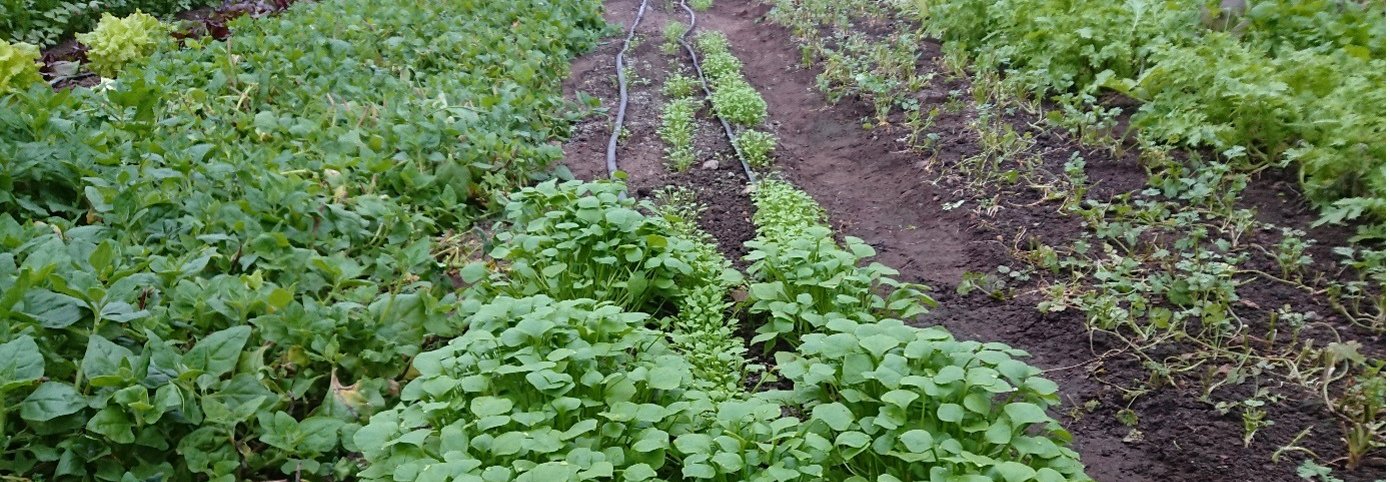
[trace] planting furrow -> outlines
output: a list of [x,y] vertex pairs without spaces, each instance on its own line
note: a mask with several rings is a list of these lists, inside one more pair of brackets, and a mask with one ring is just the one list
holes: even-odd
[[633,39],[637,35],[637,30],[647,9],[647,0],[641,0],[631,26],[621,48],[615,57],[615,64],[616,80],[618,88],[618,104],[606,151],[606,163],[608,171],[610,177],[615,177],[618,171],[617,154],[617,146],[619,138],[622,132],[628,103],[628,81],[624,56],[630,47]]

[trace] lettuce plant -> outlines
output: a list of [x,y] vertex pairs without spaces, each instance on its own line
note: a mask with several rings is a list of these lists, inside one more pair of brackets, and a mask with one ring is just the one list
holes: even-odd
[[701,87],[698,79],[678,72],[670,75],[665,82],[662,90],[665,95],[672,99],[679,99],[693,96]]
[[0,94],[27,89],[32,84],[42,81],[38,69],[38,61],[40,54],[37,48],[33,45],[21,42],[12,44],[0,38]]
[[114,77],[121,67],[133,61],[146,57],[153,53],[160,42],[166,38],[171,28],[154,17],[138,11],[123,18],[118,18],[110,14],[104,14],[93,32],[76,35],[77,40],[89,48],[88,54],[91,70],[104,77]]

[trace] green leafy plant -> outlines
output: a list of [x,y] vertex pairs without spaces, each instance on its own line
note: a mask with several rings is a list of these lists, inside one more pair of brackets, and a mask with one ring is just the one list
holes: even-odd
[[767,105],[759,93],[749,84],[741,78],[726,78],[716,82],[711,100],[716,114],[734,124],[749,127],[757,126],[763,122],[767,115]]
[[830,479],[867,480],[874,474],[881,480],[943,480],[954,477],[984,480],[1087,480],[1077,453],[1065,447],[1071,435],[1046,413],[1047,408],[1058,403],[1057,384],[1040,377],[1041,370],[1014,359],[1025,354],[998,343],[958,342],[941,328],[912,328],[896,320],[859,322],[844,318],[831,318],[820,333],[804,335],[795,353],[778,353],[778,371],[792,381],[795,387],[783,395],[789,403],[808,408],[809,444],[829,452]]
[[326,0],[297,6],[273,18],[233,20],[234,42],[190,41],[185,49],[158,49],[141,64],[142,75],[128,75],[99,89],[35,90],[5,99],[0,119],[0,309],[0,352],[22,364],[1,369],[0,463],[5,472],[36,480],[198,480],[353,479],[362,466],[351,435],[371,414],[393,403],[415,354],[435,348],[462,330],[458,263],[444,259],[450,231],[464,232],[495,206],[494,194],[527,182],[561,155],[553,140],[568,129],[560,86],[569,57],[594,46],[603,23],[598,4],[462,2],[388,4],[358,0]]
[[1339,478],[1334,476],[1330,467],[1323,466],[1312,460],[1304,460],[1302,464],[1297,468],[1296,473],[1302,480],[1321,482],[1344,482]]
[[662,45],[662,51],[668,55],[674,55],[680,47],[680,41],[690,27],[686,24],[675,20],[667,23],[663,30],[663,37],[665,41]]
[[666,154],[671,168],[679,173],[687,170],[696,161],[697,153],[694,144],[694,133],[696,126],[696,115],[702,103],[699,99],[691,97],[675,99],[667,103],[662,113],[662,121],[658,129],[658,134],[667,144]]
[[1365,366],[1350,382],[1350,386],[1339,400],[1335,400],[1335,409],[1342,421],[1344,435],[1343,440],[1347,448],[1347,467],[1353,469],[1359,466],[1365,457],[1377,450],[1383,450],[1385,446],[1385,374],[1382,361],[1376,361]]
[[711,99],[716,115],[732,123],[749,127],[759,124],[766,118],[766,103],[761,96],[741,75],[742,64],[730,51],[727,37],[721,32],[712,30],[705,30],[695,36],[695,45],[702,55],[701,66],[704,74],[710,81],[713,91]]
[[46,47],[57,43],[75,33],[88,31],[95,25],[102,14],[109,13],[116,16],[123,16],[139,11],[162,17],[218,3],[210,0],[115,0],[99,2],[87,2],[67,0],[31,0],[0,4],[0,39],[15,42],[26,42]]
[[706,77],[716,83],[723,79],[736,77],[741,78],[742,63],[730,50],[728,39],[723,33],[716,30],[704,30],[695,35],[695,45],[701,56],[701,67]]
[[[651,204],[618,198],[624,187],[619,183],[548,182],[513,193],[505,209],[505,217],[515,228],[497,233],[499,245],[490,253],[491,257],[506,264],[506,270],[494,273],[504,291],[517,297],[541,294],[563,300],[582,298],[613,302],[633,312],[659,313],[673,307],[694,283],[696,255],[692,240],[669,237],[664,224],[641,213],[638,209],[651,211]],[[465,281],[477,282],[483,270],[475,264]]]
[[743,393],[743,380],[757,367],[749,367],[745,356],[746,348],[741,338],[734,332],[739,323],[728,315],[731,304],[728,298],[728,292],[743,281],[742,276],[716,248],[714,238],[699,228],[698,219],[705,208],[696,198],[693,191],[681,189],[666,189],[657,193],[656,220],[665,226],[666,232],[672,238],[688,241],[695,256],[691,263],[697,280],[693,289],[683,298],[677,314],[669,322],[672,329],[671,343],[674,349],[682,353],[691,366],[694,377],[693,385],[715,401],[732,399]]
[[88,47],[88,57],[91,69],[98,74],[107,77],[113,77],[124,66],[133,61],[147,57],[166,39],[171,27],[150,15],[138,11],[125,17],[120,18],[104,13],[93,32],[77,35],[77,40]]
[[735,138],[735,144],[751,167],[768,167],[772,161],[772,153],[776,144],[776,139],[772,134],[749,129],[742,132]]
[[653,478],[664,468],[673,436],[689,432],[696,407],[684,399],[682,387],[692,376],[683,358],[667,350],[660,333],[641,327],[648,315],[623,311],[617,306],[583,299],[563,301],[537,296],[524,298],[501,297],[482,306],[468,318],[465,333],[442,348],[417,355],[413,365],[419,376],[402,388],[402,405],[375,415],[353,438],[371,467],[361,473],[362,480],[385,480],[472,477],[482,480],[502,478],[510,480],[591,480],[616,477],[637,481]]
[[702,88],[697,78],[677,72],[672,74],[668,77],[663,85],[663,94],[672,99],[678,99],[692,97]]
[[900,282],[893,278],[898,272],[879,263],[859,264],[874,255],[874,250],[858,238],[845,237],[843,249],[837,245],[830,230],[822,224],[823,215],[813,199],[784,181],[764,180],[757,185],[753,198],[758,210],[753,219],[759,237],[746,243],[751,252],[744,258],[752,263],[749,267],[748,312],[766,318],[751,341],[771,348],[778,340],[795,341],[802,335],[821,329],[832,318],[846,318],[866,322],[882,317],[909,319],[936,305],[924,292],[924,286]]
[[25,90],[31,85],[42,81],[39,72],[39,52],[36,46],[21,42],[12,44],[0,39],[0,95],[10,92]]
[[[1305,194],[1323,208],[1323,222],[1365,221],[1362,237],[1383,238],[1385,174],[1378,166],[1384,156],[1384,58],[1384,4],[1333,5],[1329,2],[1257,2],[1244,20],[1250,28],[1243,34],[1203,29],[1193,18],[1199,8],[1156,0],[1121,3],[1095,1],[1021,0],[990,2],[976,0],[918,1],[915,6],[925,28],[961,49],[980,64],[1003,67],[1007,83],[1039,96],[1051,96],[1063,104],[1071,126],[1090,126],[1108,123],[1105,106],[1097,105],[1100,89],[1112,89],[1143,102],[1132,119],[1132,127],[1144,138],[1169,146],[1211,147],[1219,152],[1238,147],[1249,152],[1255,163],[1297,165]],[[1043,30],[1060,33],[1044,37],[1028,35]]]

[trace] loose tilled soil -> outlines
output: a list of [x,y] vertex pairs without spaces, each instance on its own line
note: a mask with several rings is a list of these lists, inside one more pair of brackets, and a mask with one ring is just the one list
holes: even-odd
[[[696,13],[700,27],[723,30],[744,65],[744,73],[769,104],[769,127],[779,137],[775,165],[784,176],[814,196],[827,209],[838,232],[864,239],[878,250],[877,260],[902,272],[901,279],[931,285],[941,306],[919,323],[944,325],[961,338],[1004,342],[1032,353],[1031,361],[1062,387],[1063,402],[1054,414],[1072,433],[1090,475],[1101,481],[1223,480],[1248,481],[1295,480],[1300,455],[1273,462],[1270,455],[1310,427],[1298,444],[1331,459],[1342,453],[1341,430],[1316,397],[1290,390],[1290,398],[1268,409],[1272,426],[1262,429],[1246,448],[1239,411],[1223,415],[1197,399],[1201,388],[1192,383],[1161,387],[1130,402],[1118,390],[1148,378],[1148,370],[1128,357],[1095,358],[1121,342],[1089,334],[1077,310],[1043,315],[1036,307],[1041,297],[1026,286],[1012,286],[1014,295],[1001,302],[982,295],[958,296],[954,289],[965,272],[993,272],[999,265],[1019,266],[1012,252],[1034,238],[1055,246],[1078,237],[1084,230],[1079,220],[1060,213],[1056,203],[1040,203],[1037,191],[996,185],[981,192],[947,168],[981,151],[970,122],[976,115],[972,99],[963,96],[968,107],[939,116],[932,130],[941,136],[935,158],[903,149],[901,129],[862,127],[872,108],[851,98],[830,106],[815,86],[816,70],[799,67],[801,55],[788,31],[764,19],[770,7],[753,2],[718,0],[710,11]],[[669,21],[686,22],[684,11],[668,12],[652,1],[626,60],[648,84],[631,85],[625,135],[617,159],[636,197],[646,197],[661,186],[678,185],[694,189],[707,209],[700,222],[732,260],[746,252],[741,243],[753,237],[746,183],[726,141],[708,113],[703,113],[696,142],[702,153],[688,173],[672,173],[664,164],[664,145],[656,133],[665,99],[659,89],[668,72],[689,69],[687,57],[660,52],[661,30]],[[1082,146],[1066,133],[1035,127],[1020,115],[1004,116],[1020,132],[1033,132],[1036,142],[1030,149],[1056,177],[1073,151],[1084,155],[1092,200],[1144,188],[1147,176],[1132,151],[1118,157]],[[1259,209],[1259,219],[1302,229],[1319,242],[1310,251],[1318,261],[1317,270],[1335,272],[1328,248],[1346,242],[1348,231],[1307,227],[1315,217],[1289,180],[1273,175],[1253,181],[1240,206]],[[618,104],[613,58],[623,42],[618,37],[576,61],[565,87],[568,96],[581,92],[598,97],[611,116]],[[595,116],[579,124],[564,148],[566,165],[579,179],[607,178],[604,154],[611,126],[610,116]],[[1325,302],[1286,285],[1255,282],[1242,287],[1240,297],[1259,307],[1292,304],[1297,311],[1312,311],[1334,319]],[[942,104],[951,90],[969,92],[969,82],[942,74],[918,97],[925,105]],[[1339,325],[1339,334],[1370,349],[1369,357],[1383,357],[1384,336]],[[628,28],[640,0],[607,1],[607,21]],[[1372,460],[1353,473],[1338,472],[1346,480],[1375,480],[1384,472],[1384,460]],[[939,44],[924,44],[922,68],[936,69]],[[1114,414],[1127,407],[1139,416],[1135,428],[1122,424]],[[995,211],[973,209],[977,200],[994,198],[1002,208]],[[1278,241],[1278,233],[1256,234],[1267,247]],[[965,199],[963,206],[947,211],[942,205]],[[1278,272],[1267,259],[1253,267]],[[716,159],[719,167],[705,170],[700,164]],[[1088,400],[1100,403],[1091,410],[1083,408]]]

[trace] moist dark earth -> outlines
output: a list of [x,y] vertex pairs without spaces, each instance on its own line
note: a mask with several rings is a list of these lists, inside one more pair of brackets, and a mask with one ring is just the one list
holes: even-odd
[[[1042,297],[1026,283],[1011,286],[1013,296],[998,300],[981,295],[958,296],[954,289],[966,272],[993,273],[998,266],[1020,266],[1013,253],[1033,240],[1058,242],[1077,238],[1084,230],[1079,220],[1060,212],[1056,203],[1040,203],[1037,191],[1009,186],[989,186],[983,191],[948,168],[982,150],[971,127],[974,106],[939,116],[932,130],[941,136],[934,157],[905,149],[893,127],[863,128],[873,109],[852,98],[830,106],[815,86],[816,69],[799,66],[802,56],[788,31],[764,19],[770,7],[759,3],[718,0],[710,11],[696,13],[699,28],[724,31],[744,67],[744,74],[768,102],[768,128],[779,138],[774,168],[823,204],[839,234],[860,237],[877,249],[877,261],[901,271],[901,279],[930,285],[942,306],[917,322],[945,326],[960,338],[1004,342],[1032,353],[1031,361],[1062,387],[1063,401],[1052,414],[1070,430],[1090,476],[1102,481],[1222,480],[1227,481],[1298,480],[1299,453],[1273,462],[1271,455],[1309,429],[1297,444],[1331,459],[1344,452],[1340,428],[1315,395],[1289,390],[1284,401],[1269,408],[1272,425],[1259,431],[1247,448],[1239,410],[1223,415],[1198,399],[1201,388],[1180,379],[1131,400],[1121,391],[1149,378],[1149,372],[1131,356],[1098,356],[1123,345],[1119,340],[1089,332],[1079,311],[1043,314],[1035,307]],[[692,169],[676,174],[665,166],[664,145],[656,133],[665,99],[659,87],[671,71],[691,72],[688,57],[661,52],[661,29],[670,21],[687,22],[683,11],[669,12],[653,1],[638,30],[638,38],[625,57],[641,80],[630,86],[625,130],[616,158],[636,197],[649,197],[668,184],[691,188],[706,207],[700,224],[717,239],[721,250],[737,263],[746,251],[741,244],[754,236],[746,180],[713,117],[702,111],[696,142],[701,154]],[[564,147],[566,166],[580,179],[606,178],[605,151],[617,102],[614,62],[623,40],[618,35],[574,63],[565,93],[573,99],[580,92],[599,98],[608,115],[596,115],[578,124]],[[1131,148],[1117,156],[1081,145],[1067,133],[1037,127],[1020,115],[1004,116],[1019,132],[1032,132],[1037,143],[1028,149],[1043,160],[1039,167],[1058,177],[1073,151],[1085,155],[1090,198],[1099,199],[1144,188],[1148,176]],[[1302,229],[1314,240],[1315,270],[1336,273],[1329,248],[1346,243],[1347,229],[1309,226],[1316,217],[1286,173],[1273,172],[1254,179],[1239,204],[1257,210],[1260,219]],[[1240,296],[1255,306],[1291,306],[1333,317],[1325,301],[1284,284],[1250,283],[1241,288]],[[920,96],[924,105],[943,102],[949,91],[968,91],[970,81],[939,74]],[[1369,347],[1369,357],[1384,357],[1384,335],[1339,325],[1337,335]],[[606,19],[626,31],[638,10],[639,0],[607,1]],[[1383,456],[1351,472],[1337,471],[1345,480],[1376,480],[1385,472]],[[922,46],[922,67],[934,70],[941,46],[932,42]],[[1114,414],[1128,407],[1139,419],[1134,427],[1123,424]],[[1276,244],[1279,233],[1260,232],[1256,243]],[[993,200],[998,210],[970,209],[981,199]],[[943,204],[962,200],[964,208],[943,210]],[[1255,268],[1276,270],[1270,260],[1261,260]]]

